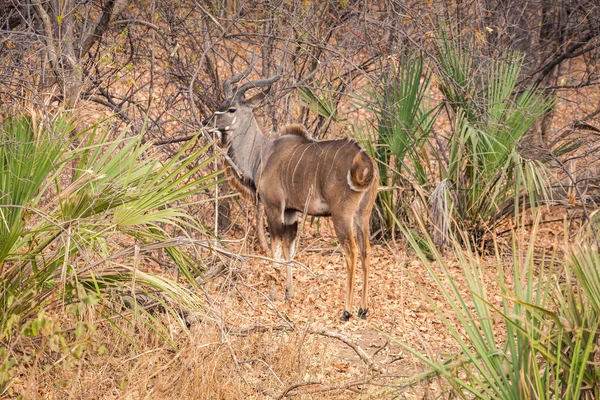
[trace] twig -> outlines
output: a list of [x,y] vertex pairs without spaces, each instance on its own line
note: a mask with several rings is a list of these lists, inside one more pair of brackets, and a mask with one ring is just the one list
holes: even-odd
[[307,323],[303,331],[298,348],[298,376],[303,376],[302,368],[301,355],[302,348],[304,344],[308,331],[309,325],[310,327],[310,321],[308,325]]
[[239,283],[243,286],[249,289],[253,290],[263,297],[272,307],[280,318],[287,323],[289,327],[293,330],[294,326],[287,316],[284,316],[277,308],[269,298],[269,297],[257,289],[249,285],[248,285],[241,283]]
[[[240,257],[247,258],[252,258],[259,259],[267,261],[269,261],[275,264],[284,265],[288,263],[288,262],[284,261],[278,261],[272,258],[266,256],[251,254],[239,254]],[[297,264],[299,266],[307,270],[313,277],[317,276],[313,271],[304,264],[300,262],[295,260],[291,260],[289,263]]]
[[577,183],[570,172],[562,162],[555,156],[553,152],[548,152],[554,161],[558,163],[565,173],[571,182],[574,188],[581,203],[583,214],[589,225],[595,240],[597,246],[600,247],[600,239],[594,226],[593,220],[591,218],[584,201],[583,195]]
[[530,74],[530,76],[534,76],[535,74],[540,73],[534,85],[539,85],[543,80],[543,78],[551,72],[554,67],[566,59],[575,58],[600,46],[600,43],[592,44],[586,48],[584,47],[595,38],[595,32],[589,31],[587,35],[574,43],[562,53],[551,60],[537,70]]
[[146,378],[148,381],[160,373],[165,370],[175,361],[180,357],[184,349],[183,347],[172,359],[155,372]]
[[55,71],[58,71],[59,67],[58,58],[56,49],[54,45],[54,41],[52,21],[48,14],[41,4],[41,0],[35,0],[32,2],[35,12],[42,22],[43,27],[45,36],[44,37],[44,42],[48,49],[47,54],[50,60],[50,62]]
[[163,145],[176,143],[188,141],[196,137],[196,134],[192,134],[194,135],[189,135],[184,137],[172,138],[154,142],[153,143],[154,146],[159,146]]
[[[206,240],[193,239],[185,237],[176,237],[163,241],[139,246],[139,250],[140,254],[154,250],[172,247],[177,247],[189,245],[195,245],[221,254],[236,260],[237,261],[243,261],[246,259],[242,256],[219,247],[213,245]],[[94,263],[90,263],[86,270],[88,270],[114,259],[131,257],[135,252],[135,247],[130,247]]]
[[236,284],[235,289],[236,291],[249,307],[253,310],[255,310],[255,308],[249,300],[239,289]]
[[165,348],[161,347],[157,348],[154,348],[126,359],[120,363],[119,362],[119,367],[121,367],[127,363],[134,360],[154,352],[166,350]]
[[[318,388],[313,390],[309,390],[302,392],[302,394],[312,394],[325,392],[339,390],[352,390],[352,387],[371,383],[373,377],[365,377],[367,378],[362,378],[349,381],[341,384],[335,385],[326,386],[322,388]],[[301,393],[293,393],[292,396],[300,395]],[[286,397],[290,396],[288,391]],[[279,398],[282,399],[281,395]]]
[[[533,222],[533,221],[519,226],[524,227],[529,227],[534,226],[534,225],[539,223],[540,225],[559,222],[563,222],[565,220],[562,218],[558,219],[546,220],[544,220],[537,222]],[[514,229],[512,226],[511,228],[502,231],[495,234],[500,237],[504,235],[513,231]]]
[[365,350],[361,348],[358,344],[354,342],[352,338],[346,335],[339,332],[330,330],[320,327],[316,327],[314,328],[310,328],[309,332],[315,334],[337,339],[341,341],[351,348],[365,363],[369,369],[379,372],[384,372],[384,368],[383,368],[377,363],[373,361],[372,357],[367,354]]
[[389,341],[387,337],[385,339],[385,343],[380,347],[373,353],[372,358],[374,358],[376,354],[377,354],[385,348],[389,343]]
[[286,389],[277,399],[280,400],[286,397],[287,397],[288,393],[291,391],[300,387],[312,385],[320,385],[323,383],[320,381],[308,381],[304,382],[300,382],[292,385],[287,388]]
[[132,24],[139,25],[146,27],[153,30],[160,35],[166,43],[170,43],[172,41],[168,37],[166,33],[158,26],[150,22],[134,18],[130,18],[128,19],[123,19],[115,20],[110,23],[110,26],[128,25]]
[[224,330],[224,326],[220,324],[219,325],[219,329],[221,333],[222,340],[227,346],[231,356],[239,375],[247,386],[248,385],[250,384],[248,382],[241,372],[239,362],[227,335],[226,334]]
[[256,325],[249,327],[237,328],[227,327],[227,333],[234,336],[242,337],[246,337],[251,335],[255,333],[262,333],[274,331],[290,331],[294,328],[288,324],[280,324],[278,325]]
[[263,360],[258,358],[256,359],[245,360],[239,361],[240,364],[247,363],[259,362],[266,366],[267,368],[271,373],[277,380],[282,386],[283,384],[283,382],[281,380],[273,370],[271,366]]

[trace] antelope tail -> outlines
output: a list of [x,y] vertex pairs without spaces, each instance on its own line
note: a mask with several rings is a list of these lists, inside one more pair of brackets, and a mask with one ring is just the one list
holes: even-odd
[[364,150],[360,150],[354,158],[350,169],[347,176],[348,185],[352,190],[361,192],[367,190],[373,181],[374,175],[374,163]]

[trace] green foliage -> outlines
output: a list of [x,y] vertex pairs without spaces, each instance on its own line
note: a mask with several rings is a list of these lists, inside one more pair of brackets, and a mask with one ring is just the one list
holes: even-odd
[[[431,134],[438,110],[429,106],[428,100],[431,72],[425,67],[422,55],[413,54],[402,58],[397,64],[392,63],[387,67],[379,82],[366,92],[366,96],[358,98],[357,103],[374,114],[374,119],[363,129],[357,128],[356,136],[360,138],[363,145],[378,162],[382,185],[391,188],[404,187],[403,175],[410,176],[409,180],[425,187],[428,185],[431,174],[429,167],[429,158],[425,146]],[[383,216],[384,229],[389,232],[394,229],[393,215],[398,215],[407,205],[406,196],[402,196],[397,190],[386,190],[379,193],[377,204]]]
[[339,122],[338,118],[337,105],[335,99],[330,92],[324,91],[319,94],[313,89],[306,87],[298,88],[298,93],[303,104],[316,114],[327,119],[330,119],[335,122]]
[[599,315],[600,313],[600,271],[598,267],[600,266],[600,254],[596,246],[590,246],[585,244],[576,244],[571,247],[569,257],[570,265],[579,283],[588,295],[590,304]]
[[8,350],[4,347],[0,347],[0,363],[1,361],[0,370],[0,391],[4,391],[4,389],[14,374],[13,367],[17,366],[17,360],[9,354]]
[[449,160],[446,167],[440,161],[440,181],[447,179],[453,184],[452,193],[447,194],[453,201],[455,216],[460,222],[460,228],[470,231],[474,237],[479,237],[497,221],[497,212],[512,198],[517,206],[521,194],[527,194],[530,204],[535,207],[541,199],[548,198],[549,179],[542,160],[526,160],[519,154],[519,147],[536,120],[552,106],[552,102],[532,87],[519,91],[517,84],[522,64],[522,57],[515,53],[500,55],[485,64],[476,62],[473,55],[473,46],[460,47],[460,41],[445,40],[439,41],[436,50],[441,90],[445,97],[444,103],[454,111],[454,131],[449,139],[450,145]]
[[[170,304],[176,304],[191,308],[200,308],[203,302],[191,289],[173,280],[141,271],[137,267],[139,255],[135,249],[145,245],[159,245],[170,238],[173,232],[186,235],[186,230],[205,231],[184,211],[183,203],[216,182],[216,173],[202,176],[201,171],[217,155],[207,156],[208,146],[192,150],[195,140],[190,142],[164,164],[150,149],[150,144],[141,144],[141,136],[125,137],[126,130],[113,141],[97,127],[74,138],[69,137],[72,130],[66,118],[58,117],[46,123],[39,122],[31,117],[17,117],[7,121],[1,129],[2,141],[0,148],[0,257],[2,288],[0,295],[0,340],[5,341],[17,335],[37,335],[42,327],[35,316],[58,305],[75,308],[77,318],[81,318],[86,309],[96,309],[109,320],[124,306],[139,314],[147,312],[137,302],[138,297],[152,298],[181,321],[179,314]],[[196,260],[171,241],[171,245],[162,246],[188,284],[197,285],[196,278],[201,272],[201,260]],[[88,330],[86,325],[77,324],[75,330],[76,339]],[[149,318],[144,319],[160,330],[159,324]],[[125,293],[131,300],[121,301]]]
[[435,57],[437,69],[437,76],[439,80],[438,87],[444,96],[446,104],[456,112],[462,108],[467,115],[469,120],[473,121],[477,120],[480,114],[477,101],[473,101],[473,95],[481,90],[480,79],[474,57],[475,51],[474,41],[469,41],[465,42],[461,40],[450,38],[445,30],[441,30],[440,37],[434,44]]
[[[430,255],[422,251],[422,245],[407,232],[405,234],[442,296],[442,302],[431,297],[429,293],[423,293],[461,351],[444,362],[429,359],[426,355],[402,343],[398,343],[426,364],[451,386],[453,394],[462,398],[501,399],[596,399],[600,393],[598,382],[600,371],[593,362],[600,322],[598,309],[593,305],[595,293],[589,286],[599,287],[598,274],[587,276],[589,284],[579,286],[573,278],[569,265],[585,270],[597,269],[597,253],[587,248],[578,249],[563,261],[558,254],[536,254],[537,222],[527,239],[515,235],[511,246],[512,260],[503,257],[504,251],[495,245],[496,269],[484,265],[477,252],[470,248],[467,240],[454,238],[451,242],[456,261],[447,261],[436,248],[432,240],[427,239],[435,261],[430,261]],[[466,295],[456,284],[456,273],[450,265],[458,265],[469,290]],[[500,302],[489,296],[493,282],[498,282],[502,297]],[[413,379],[422,379],[420,374]]]
[[[475,46],[469,40],[451,39],[443,31],[440,39],[435,42],[433,57],[438,86],[444,97],[440,107],[430,107],[429,102],[432,73],[425,65],[422,55],[409,55],[385,68],[381,81],[377,83],[357,102],[375,116],[365,127],[355,129],[356,136],[361,138],[364,146],[379,163],[381,184],[388,188],[379,193],[377,204],[382,218],[384,231],[394,233],[394,217],[401,218],[413,199],[405,194],[408,184],[423,194],[419,201],[430,204],[438,242],[448,235],[449,220],[455,219],[459,230],[470,232],[466,239],[476,242],[505,216],[510,215],[505,210],[516,209],[525,195],[533,209],[543,200],[549,198],[549,176],[544,164],[550,158],[530,159],[524,158],[519,151],[523,141],[531,142],[531,137],[525,137],[538,118],[552,107],[552,102],[534,88],[520,88],[518,85],[523,59],[518,53],[501,54],[482,60],[476,58]],[[442,144],[439,137],[431,141],[434,124],[443,106],[448,112],[454,129]],[[431,186],[438,176],[440,183],[436,189]],[[440,153],[447,142],[448,154]]]
[[36,205],[39,201],[39,190],[50,173],[58,166],[61,155],[62,144],[71,128],[65,121],[55,122],[53,132],[47,132],[41,129],[32,119],[24,118],[10,118],[5,121],[3,126],[0,130],[0,220],[0,274],[4,269],[4,263],[10,251],[18,240],[26,224],[25,220],[31,211],[27,207]]

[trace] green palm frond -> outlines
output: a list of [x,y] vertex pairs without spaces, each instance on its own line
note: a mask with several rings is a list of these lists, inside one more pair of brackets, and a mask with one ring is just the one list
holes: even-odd
[[337,104],[334,97],[330,92],[323,90],[322,89],[318,95],[314,89],[307,87],[298,87],[298,92],[301,102],[313,112],[320,116],[338,123],[338,115]]
[[569,264],[573,271],[578,281],[584,290],[589,300],[591,305],[600,316],[600,254],[597,248],[584,244],[575,244],[570,251],[569,260]]
[[[519,146],[536,121],[552,106],[552,102],[536,89],[528,88],[519,93],[517,84],[524,58],[515,52],[496,57],[487,67],[488,73],[482,75],[478,90],[473,87],[470,95],[452,106],[456,110],[454,134],[450,139],[451,146],[448,169],[442,169],[441,179],[449,179],[456,184],[456,209],[462,222],[476,231],[486,230],[486,223],[494,220],[495,213],[511,198],[517,200],[522,193],[526,193],[533,207],[549,197],[549,174],[543,163],[535,160],[524,160],[519,153]],[[464,71],[452,63],[461,58],[443,54],[449,60],[440,64],[450,70],[441,72],[442,80],[446,77],[445,85],[456,86],[452,90],[452,99],[456,99],[466,88],[462,75],[477,75],[475,70]],[[460,62],[460,66],[475,68],[471,62]],[[449,44],[448,51],[460,51]],[[462,72],[457,76],[450,78],[459,68]]]
[[46,179],[59,165],[61,161],[61,151],[72,128],[67,122],[61,119],[54,120],[53,131],[45,130],[42,124],[38,124],[32,117],[8,118],[0,129],[0,266],[10,253],[15,251],[14,247],[26,226],[27,208],[35,206],[39,197],[36,199]]
[[[431,359],[421,352],[390,336],[396,343],[415,356],[445,380],[453,388],[453,394],[461,398],[503,399],[593,399],[600,395],[600,372],[593,362],[600,324],[598,309],[587,306],[596,294],[597,289],[580,291],[558,254],[536,254],[534,244],[538,239],[539,213],[526,241],[514,236],[511,244],[512,260],[507,260],[496,242],[494,250],[497,268],[488,268],[466,238],[453,237],[450,241],[456,260],[450,261],[443,257],[429,236],[425,234],[420,238],[427,241],[427,252],[423,252],[423,245],[402,227],[403,233],[433,281],[441,297],[422,292],[451,336],[458,349],[457,353],[446,357],[447,361]],[[584,265],[582,270],[597,269],[598,261],[597,252],[583,247],[583,252],[575,251],[571,258],[575,264]],[[498,282],[502,298],[499,302],[488,295],[497,291],[489,282]],[[457,284],[456,265],[469,290],[465,292]],[[403,381],[421,380],[423,373]],[[592,273],[591,277],[583,277],[591,281],[595,280],[598,274]],[[567,276],[565,281],[557,281],[556,276]],[[512,271],[512,276],[505,275],[505,271]]]
[[[355,134],[372,157],[378,161],[381,183],[385,187],[397,187],[401,185],[403,175],[410,175],[410,180],[428,188],[431,175],[429,153],[426,148],[427,142],[440,109],[431,107],[429,103],[429,92],[432,73],[426,68],[422,54],[411,54],[386,67],[380,81],[375,84],[361,96],[356,96],[355,103],[373,114],[374,118],[363,128],[354,127]],[[388,232],[395,227],[391,213],[397,213],[407,208],[406,200],[395,191],[381,191],[378,196],[377,205],[384,217],[385,228]]]
[[[127,137],[127,129],[113,139],[98,126],[77,138],[81,145],[77,148],[68,137],[71,132],[70,125],[59,118],[39,127],[31,117],[19,117],[4,123],[0,148],[0,260],[3,285],[0,295],[0,337],[13,336],[21,324],[51,305],[78,303],[93,306],[87,299],[93,296],[105,311],[114,308],[114,294],[130,289],[133,280],[138,291],[166,303],[194,308],[200,307],[202,302],[196,293],[178,282],[130,267],[125,259],[111,259],[111,254],[122,250],[119,243],[135,246],[156,243],[171,243],[167,246],[161,246],[190,284],[195,285],[202,268],[202,262],[169,239],[171,235],[210,234],[186,210],[186,204],[198,204],[207,200],[205,190],[218,182],[218,172],[206,172],[207,166],[218,153],[210,151],[210,145],[193,149],[196,139],[189,142],[177,153],[164,163],[151,148],[151,144],[143,144],[140,136]],[[66,165],[75,167],[72,172],[66,170]]]

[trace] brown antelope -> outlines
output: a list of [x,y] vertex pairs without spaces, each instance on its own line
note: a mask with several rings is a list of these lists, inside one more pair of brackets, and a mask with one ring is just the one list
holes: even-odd
[[234,176],[238,184],[233,187],[251,192],[264,207],[271,239],[271,247],[275,261],[287,263],[286,286],[286,299],[293,297],[291,261],[295,252],[299,213],[317,216],[331,216],[336,234],[344,250],[347,266],[347,280],[345,304],[341,320],[346,321],[351,317],[355,267],[359,248],[363,273],[362,301],[358,313],[359,318],[365,319],[368,311],[367,301],[370,258],[369,230],[371,211],[378,191],[379,175],[375,163],[356,142],[347,139],[319,141],[312,139],[302,126],[294,125],[284,127],[279,138],[270,138],[264,135],[253,113],[253,109],[259,105],[266,95],[263,91],[246,100],[244,92],[253,87],[266,87],[266,93],[279,76],[247,83],[233,91],[230,84],[238,82],[249,74],[249,69],[243,73],[227,80],[223,83],[225,94],[230,98],[203,123],[220,135],[221,145],[225,148],[228,162],[235,171]]

